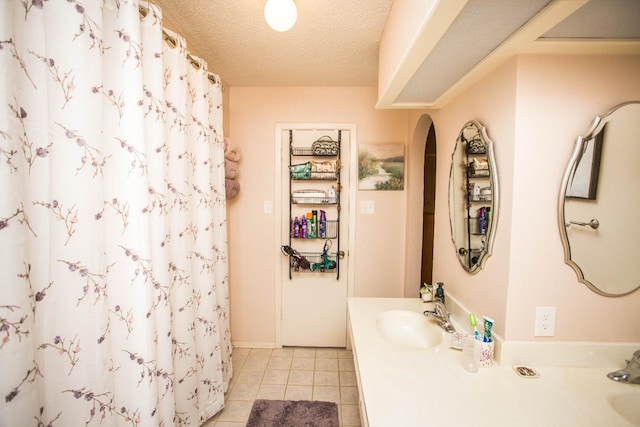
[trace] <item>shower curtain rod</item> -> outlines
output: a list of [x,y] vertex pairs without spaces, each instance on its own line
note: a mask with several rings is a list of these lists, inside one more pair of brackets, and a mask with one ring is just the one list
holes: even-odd
[[[164,40],[172,47],[174,48],[178,45],[177,41],[173,36],[166,32],[163,27],[162,32]],[[213,84],[221,84],[221,90],[224,91],[225,87],[223,86],[220,77],[208,72],[208,80]],[[187,52],[186,57],[191,63],[194,68],[199,69],[202,67],[202,63],[196,59],[191,55]],[[139,13],[141,18],[147,17],[148,12],[148,8],[139,4]]]

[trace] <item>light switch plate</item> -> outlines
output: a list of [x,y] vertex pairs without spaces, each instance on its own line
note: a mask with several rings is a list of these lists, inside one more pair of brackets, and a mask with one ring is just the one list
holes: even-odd
[[374,214],[375,209],[374,202],[373,200],[362,200],[360,206],[360,213],[363,214]]
[[263,212],[266,214],[271,214],[272,212],[272,208],[273,208],[271,200],[265,200],[263,204]]

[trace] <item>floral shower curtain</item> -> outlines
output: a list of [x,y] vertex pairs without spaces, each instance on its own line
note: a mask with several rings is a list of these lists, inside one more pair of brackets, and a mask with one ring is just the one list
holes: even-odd
[[4,0],[0,8],[0,325],[0,426],[155,426],[197,426],[220,410],[231,373],[228,310],[227,258],[221,87],[217,76],[208,73],[204,61],[189,56],[183,38],[162,29],[161,11],[155,5],[129,0]]

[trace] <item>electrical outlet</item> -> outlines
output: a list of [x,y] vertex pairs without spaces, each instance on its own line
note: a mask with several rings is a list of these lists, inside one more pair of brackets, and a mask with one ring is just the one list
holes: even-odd
[[549,337],[554,336],[555,325],[556,307],[554,306],[537,306],[536,309],[535,327],[534,336],[545,336]]

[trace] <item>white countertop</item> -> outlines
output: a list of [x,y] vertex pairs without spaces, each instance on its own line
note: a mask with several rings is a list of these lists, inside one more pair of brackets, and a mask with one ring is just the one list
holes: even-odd
[[462,368],[460,351],[449,348],[450,338],[448,334],[438,346],[428,349],[418,349],[396,345],[388,341],[378,333],[376,325],[377,316],[386,310],[403,309],[422,313],[425,309],[418,298],[349,298],[348,305],[353,350],[368,422],[371,427],[456,426],[517,426],[608,427],[633,425],[612,409],[609,400],[615,395],[636,394],[640,406],[640,385],[616,383],[605,377],[607,373],[618,368],[533,367],[540,373],[540,378],[520,378],[509,365],[480,368],[478,373],[469,373]]

